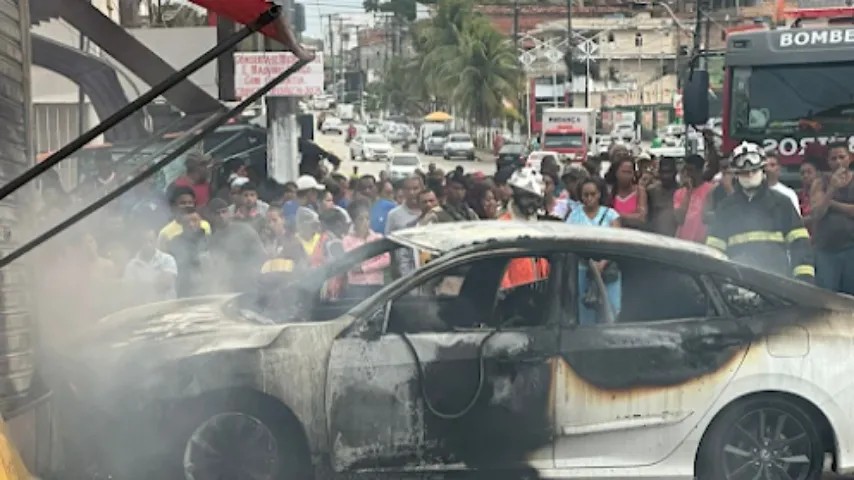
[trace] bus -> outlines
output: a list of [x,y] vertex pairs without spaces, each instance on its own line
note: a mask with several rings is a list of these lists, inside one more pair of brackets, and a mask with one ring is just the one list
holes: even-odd
[[788,28],[752,28],[728,33],[725,57],[723,128],[724,151],[728,152],[743,140],[761,144],[768,151],[776,151],[783,169],[782,180],[787,183],[798,183],[798,171],[804,155],[810,144],[817,143],[824,145],[837,141],[847,142],[850,150],[854,151],[854,85],[848,80],[854,72],[854,25],[840,25],[832,19],[842,17],[851,20],[854,9],[839,9],[823,12],[828,21],[826,26],[803,26],[797,20]]

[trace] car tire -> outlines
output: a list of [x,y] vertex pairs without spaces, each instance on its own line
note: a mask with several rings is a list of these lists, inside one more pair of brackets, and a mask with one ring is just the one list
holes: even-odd
[[[699,480],[717,480],[729,478],[735,468],[744,467],[755,475],[760,473],[758,469],[767,464],[785,466],[790,477],[811,480],[820,480],[824,464],[825,446],[820,432],[814,421],[797,402],[770,394],[749,397],[731,405],[717,415],[702,439],[695,464],[695,477]],[[781,416],[786,418],[782,422],[783,427],[778,431]],[[759,432],[760,425],[765,425],[764,434]],[[756,432],[755,439],[747,435]],[[754,425],[752,430],[746,427]]]
[[[175,441],[177,459],[169,459],[169,467],[176,467],[175,462],[183,475],[163,478],[185,478],[189,480],[206,480],[216,478],[254,478],[246,474],[251,469],[257,469],[266,475],[257,478],[269,478],[279,480],[306,480],[314,477],[310,451],[301,426],[280,406],[272,407],[251,397],[237,398],[201,405],[189,405],[190,409],[184,410],[186,417],[178,420],[184,429]],[[261,459],[253,464],[240,465],[240,461],[249,461],[240,455],[242,449],[251,451],[250,457]],[[222,461],[229,456],[237,456],[226,463],[234,476],[222,476]],[[205,474],[206,467],[215,475]],[[269,448],[268,455],[258,455]],[[190,470],[190,465],[195,465],[195,474]],[[236,432],[229,435],[229,428]],[[206,466],[204,460],[211,460]]]
[[444,154],[443,156],[444,160],[450,160],[451,158],[448,154]]
[[471,153],[473,154],[468,155],[468,157],[467,157],[469,161],[475,161],[476,159],[476,158],[475,154]]

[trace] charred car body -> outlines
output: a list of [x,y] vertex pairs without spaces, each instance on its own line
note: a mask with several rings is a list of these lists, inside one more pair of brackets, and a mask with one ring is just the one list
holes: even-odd
[[[349,253],[345,259],[291,283],[279,293],[265,298],[245,294],[160,303],[122,312],[101,321],[94,345],[78,347],[63,360],[69,381],[64,392],[76,456],[115,478],[216,478],[303,479],[378,472],[401,478],[439,472],[511,472],[511,478],[635,477],[730,478],[743,472],[813,478],[822,471],[826,451],[834,455],[838,472],[854,472],[854,403],[854,379],[845,359],[854,346],[854,299],[736,264],[704,246],[630,230],[570,226],[559,222],[520,223],[499,221],[434,225],[401,231]],[[411,248],[432,253],[435,259],[364,301],[320,301],[320,284],[377,255]],[[581,299],[585,294],[579,266],[600,258],[616,262],[620,270],[621,302],[595,324],[578,324]],[[545,259],[550,267],[546,279],[511,289],[501,287],[509,261]]]

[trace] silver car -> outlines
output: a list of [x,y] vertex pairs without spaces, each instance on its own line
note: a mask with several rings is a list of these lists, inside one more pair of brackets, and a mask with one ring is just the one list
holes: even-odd
[[446,130],[439,130],[431,133],[430,137],[427,138],[425,142],[425,154],[433,156],[443,154],[444,150],[444,146],[448,138],[449,132]]
[[392,154],[393,148],[387,139],[381,134],[370,134],[358,135],[350,142],[350,156],[353,160],[372,161],[382,161],[387,159]]

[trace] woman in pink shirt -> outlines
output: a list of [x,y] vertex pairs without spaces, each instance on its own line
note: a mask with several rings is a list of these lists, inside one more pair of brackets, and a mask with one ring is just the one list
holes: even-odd
[[[390,266],[391,260],[389,254],[385,254],[369,259],[353,269],[347,275],[347,284],[344,297],[363,299],[372,295],[384,287],[385,269]],[[350,203],[348,207],[348,212],[353,222],[353,228],[342,240],[344,251],[351,251],[369,242],[381,239],[382,235],[370,230],[370,205],[363,201],[358,200]]]
[[647,193],[645,188],[640,188],[635,182],[635,167],[633,158],[622,156],[614,160],[605,176],[606,181],[611,188],[612,208],[619,214],[623,227],[638,228],[645,224],[647,215]]

